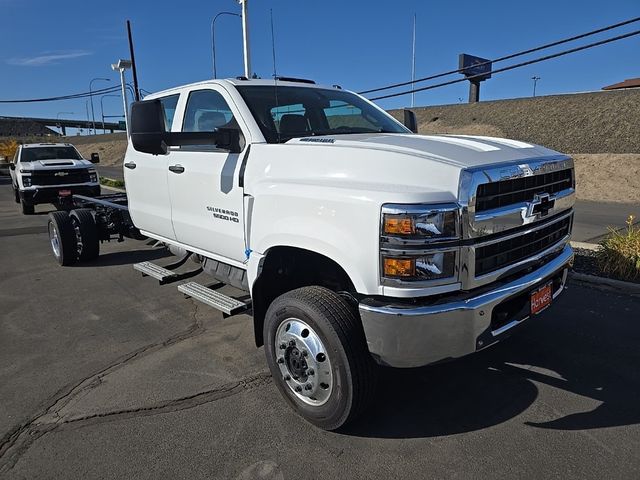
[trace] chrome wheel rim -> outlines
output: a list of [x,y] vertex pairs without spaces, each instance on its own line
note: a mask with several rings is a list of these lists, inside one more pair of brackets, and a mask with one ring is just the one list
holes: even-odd
[[54,254],[58,259],[60,256],[60,243],[58,231],[54,223],[50,223],[49,228],[49,233],[50,243]]
[[280,324],[276,332],[274,348],[276,365],[279,369],[285,384],[297,398],[308,405],[319,406],[327,402],[333,389],[333,375],[330,358],[326,348],[315,330],[302,320],[295,318],[288,318]]

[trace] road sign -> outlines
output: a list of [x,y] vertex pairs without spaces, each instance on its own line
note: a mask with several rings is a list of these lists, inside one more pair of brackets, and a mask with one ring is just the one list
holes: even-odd
[[482,81],[491,78],[492,63],[488,59],[466,54],[459,54],[459,69],[465,69],[461,73],[468,77],[480,75],[472,80]]

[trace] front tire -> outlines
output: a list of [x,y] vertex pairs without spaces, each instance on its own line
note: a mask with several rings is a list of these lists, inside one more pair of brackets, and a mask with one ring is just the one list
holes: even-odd
[[99,256],[99,241],[98,232],[95,220],[90,209],[75,209],[70,212],[69,215],[76,237],[77,255],[79,261],[87,261],[95,259]]
[[68,213],[63,211],[57,211],[49,213],[48,229],[50,242],[54,256],[60,265],[65,266],[73,265],[77,260],[78,257],[76,235],[71,220]]
[[13,187],[14,193],[14,198],[16,203],[19,204],[21,203],[20,194],[19,195],[19,191],[15,186]]
[[288,292],[275,299],[267,310],[264,326],[265,353],[273,378],[281,393],[296,412],[311,423],[325,430],[335,430],[352,421],[365,411],[374,396],[376,380],[376,370],[367,348],[363,329],[355,308],[344,298],[332,291],[322,287],[310,286]]

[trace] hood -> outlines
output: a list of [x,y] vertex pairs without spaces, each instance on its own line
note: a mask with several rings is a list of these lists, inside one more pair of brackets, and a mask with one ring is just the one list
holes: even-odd
[[285,143],[288,145],[293,144],[314,146],[359,148],[373,150],[381,150],[427,158],[461,168],[468,168],[497,163],[521,160],[560,154],[544,147],[519,141],[493,137],[458,135],[426,135],[404,134],[354,134],[352,135],[341,135],[295,138]]
[[51,170],[70,169],[87,168],[94,165],[87,160],[61,159],[52,159],[50,160],[40,160],[32,162],[21,162],[21,166],[23,169],[36,170]]

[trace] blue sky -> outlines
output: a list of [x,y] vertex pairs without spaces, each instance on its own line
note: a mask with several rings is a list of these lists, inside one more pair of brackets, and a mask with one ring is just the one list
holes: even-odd
[[[273,73],[269,11],[273,8],[278,74],[311,78],[321,83],[339,85],[357,91],[411,79],[411,29],[413,14],[417,13],[417,77],[457,68],[457,57],[462,51],[491,59],[640,15],[640,0],[583,1],[543,0],[528,2],[509,0],[461,1],[303,0],[250,0],[250,18],[253,70],[266,79]],[[212,16],[221,11],[240,12],[236,0],[128,1],[112,0],[107,3],[90,1],[0,0],[0,16],[2,20],[2,47],[0,51],[0,99],[45,97],[88,91],[92,77],[110,77],[111,82],[94,81],[94,89],[119,84],[119,77],[109,67],[117,58],[129,58],[124,20],[132,20],[140,85],[149,92],[206,79],[212,76],[210,24]],[[640,77],[640,36],[499,75],[482,84],[482,100],[531,96],[533,74],[541,77],[536,91],[541,95],[594,90],[627,78]],[[217,63],[219,76],[235,76],[242,73],[241,20],[223,15],[216,21]],[[0,115],[86,118],[85,99],[33,104],[0,104]],[[468,96],[467,82],[416,94],[416,105],[457,103]],[[121,102],[115,96],[103,99],[105,114],[122,114]],[[385,108],[409,105],[409,95],[379,102]],[[639,23],[588,39],[584,43],[638,29]],[[99,99],[93,99],[99,117]]]

